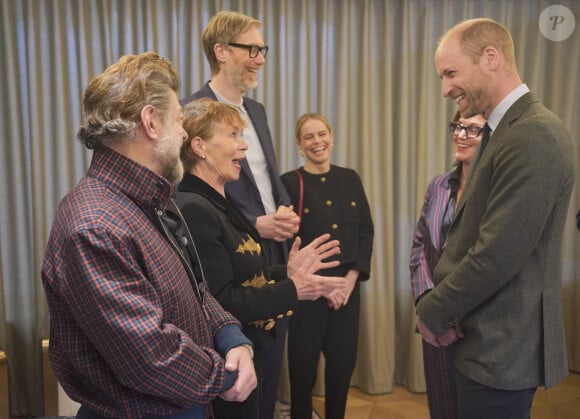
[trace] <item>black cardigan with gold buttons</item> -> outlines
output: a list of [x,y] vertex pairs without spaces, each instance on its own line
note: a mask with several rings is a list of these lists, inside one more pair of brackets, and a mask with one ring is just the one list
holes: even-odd
[[[370,274],[370,270],[374,230],[369,205],[359,175],[352,169],[331,165],[330,171],[323,174],[312,174],[305,171],[303,167],[297,169],[303,178],[303,206],[299,234],[303,243],[308,243],[313,239],[324,233],[330,233],[333,239],[339,239],[341,252],[335,257],[341,262],[341,266],[330,271],[319,273],[325,275],[344,275],[349,269],[356,269],[360,272],[358,280],[367,280]],[[290,195],[294,208],[298,211],[300,199],[300,188],[299,177],[295,170],[282,174],[281,179]]]

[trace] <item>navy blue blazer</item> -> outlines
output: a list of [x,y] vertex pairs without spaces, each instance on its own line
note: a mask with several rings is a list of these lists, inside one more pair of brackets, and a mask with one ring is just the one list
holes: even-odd
[[[281,205],[290,205],[290,199],[286,190],[280,179],[271,135],[264,106],[260,103],[247,97],[243,97],[243,104],[250,118],[258,136],[266,161],[275,202],[277,207]],[[266,215],[257,185],[247,161],[242,159],[241,164],[242,168],[239,181],[233,182],[227,182],[225,189],[227,196],[241,211],[255,227],[256,217]],[[268,261],[272,265],[286,263],[288,250],[286,244],[262,238],[262,245]],[[180,101],[182,106],[194,100],[206,97],[217,100],[216,96],[210,87],[208,82],[198,91]]]

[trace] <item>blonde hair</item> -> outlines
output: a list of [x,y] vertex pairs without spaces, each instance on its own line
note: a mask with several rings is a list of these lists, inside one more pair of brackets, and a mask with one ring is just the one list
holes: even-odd
[[217,44],[226,45],[231,42],[235,41],[237,37],[254,27],[260,26],[261,22],[256,19],[238,12],[228,11],[221,11],[211,18],[203,34],[202,41],[203,49],[208,61],[212,74],[217,74],[219,71],[219,63],[214,51],[214,46]]
[[208,141],[214,136],[214,129],[217,124],[222,124],[238,128],[243,128],[246,124],[242,118],[237,108],[226,103],[218,102],[208,98],[202,98],[189,103],[183,108],[184,114],[184,119],[183,126],[188,136],[181,148],[180,157],[185,170],[189,171],[199,163],[200,157],[192,151],[191,144],[193,138],[199,137],[204,141]]
[[470,58],[473,65],[478,63],[485,48],[490,46],[496,48],[502,55],[509,65],[515,65],[515,50],[512,37],[508,29],[494,20],[486,18],[478,18],[461,22],[447,32],[442,38],[440,42],[452,35],[457,34],[462,51]]
[[303,125],[309,120],[318,120],[324,123],[330,133],[332,133],[332,129],[330,124],[326,117],[321,114],[317,113],[306,113],[299,117],[296,123],[295,130],[295,137],[298,144],[301,140],[301,130]]
[[90,149],[116,141],[123,141],[134,136],[136,127],[140,120],[142,109],[147,105],[153,105],[163,118],[167,115],[170,105],[170,91],[178,92],[180,81],[179,76],[171,61],[152,52],[147,52],[139,55],[126,55],[121,57],[118,62],[110,66],[101,74],[92,79],[85,91],[83,100],[84,112],[84,123],[79,130],[77,136],[78,140]]

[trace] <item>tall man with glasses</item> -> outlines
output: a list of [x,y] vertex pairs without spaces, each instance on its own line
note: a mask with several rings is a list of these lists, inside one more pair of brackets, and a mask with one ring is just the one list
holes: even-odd
[[[247,125],[242,136],[249,147],[246,153],[246,159],[241,161],[242,168],[239,181],[227,183],[225,189],[228,196],[256,228],[262,239],[263,251],[270,265],[274,266],[286,263],[287,255],[286,240],[291,239],[297,233],[300,220],[290,204],[290,199],[279,177],[275,154],[264,106],[260,103],[245,96],[248,91],[257,87],[259,71],[265,63],[265,58],[268,52],[259,29],[261,24],[258,20],[237,12],[221,11],[211,18],[202,38],[204,52],[211,68],[212,78],[202,89],[181,101],[182,105],[203,97],[207,97],[236,106]],[[273,417],[286,333],[288,326],[288,316],[277,320],[274,328],[270,331],[272,340],[269,353],[262,356],[263,381],[261,384],[260,419],[269,419]],[[286,314],[291,317],[292,312]]]
[[[425,340],[433,345],[447,345],[456,341],[454,359],[460,419],[508,418],[513,419],[529,419],[534,394],[538,386],[552,387],[568,375],[562,304],[561,263],[562,236],[575,177],[575,161],[572,141],[561,120],[538,101],[521,79],[516,65],[513,40],[507,28],[490,19],[473,19],[458,24],[443,36],[435,52],[435,66],[442,83],[442,95],[455,101],[462,116],[468,117],[481,113],[487,118],[478,162],[472,164],[465,189],[457,204],[455,216],[449,231],[447,246],[434,270],[433,279],[435,287],[417,303],[418,329]],[[485,136],[490,139],[484,149]]]

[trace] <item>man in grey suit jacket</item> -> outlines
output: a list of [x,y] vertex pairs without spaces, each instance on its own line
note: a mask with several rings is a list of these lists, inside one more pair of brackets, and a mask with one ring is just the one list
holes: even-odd
[[[228,196],[256,228],[262,240],[262,249],[270,265],[286,264],[287,251],[285,242],[297,233],[300,220],[290,204],[290,199],[280,179],[273,145],[264,107],[261,103],[244,96],[248,91],[257,87],[257,73],[265,63],[268,48],[264,43],[259,29],[261,24],[258,20],[240,13],[222,11],[213,16],[203,34],[203,48],[212,72],[212,79],[199,91],[181,101],[182,105],[199,98],[206,97],[228,103],[238,108],[242,117],[247,123],[243,136],[249,147],[243,162],[239,181],[227,183],[225,189]],[[275,328],[270,331],[273,337],[272,346],[262,357],[263,381],[260,385],[260,419],[268,419],[273,417],[288,322],[288,317],[277,319]],[[292,316],[291,310],[286,316]]]
[[560,120],[534,98],[519,76],[515,62],[513,41],[507,29],[491,19],[473,19],[458,24],[442,37],[435,54],[435,64],[442,83],[442,94],[456,101],[463,117],[484,113],[492,133],[486,146],[483,139],[478,160],[472,167],[449,234],[448,245],[434,272],[435,288],[417,304],[417,326],[424,339],[435,345],[446,345],[457,340],[455,360],[460,418],[529,418],[534,393],[538,386],[552,387],[568,375],[562,308],[560,258],[562,234],[575,177],[574,152],[570,137]]

